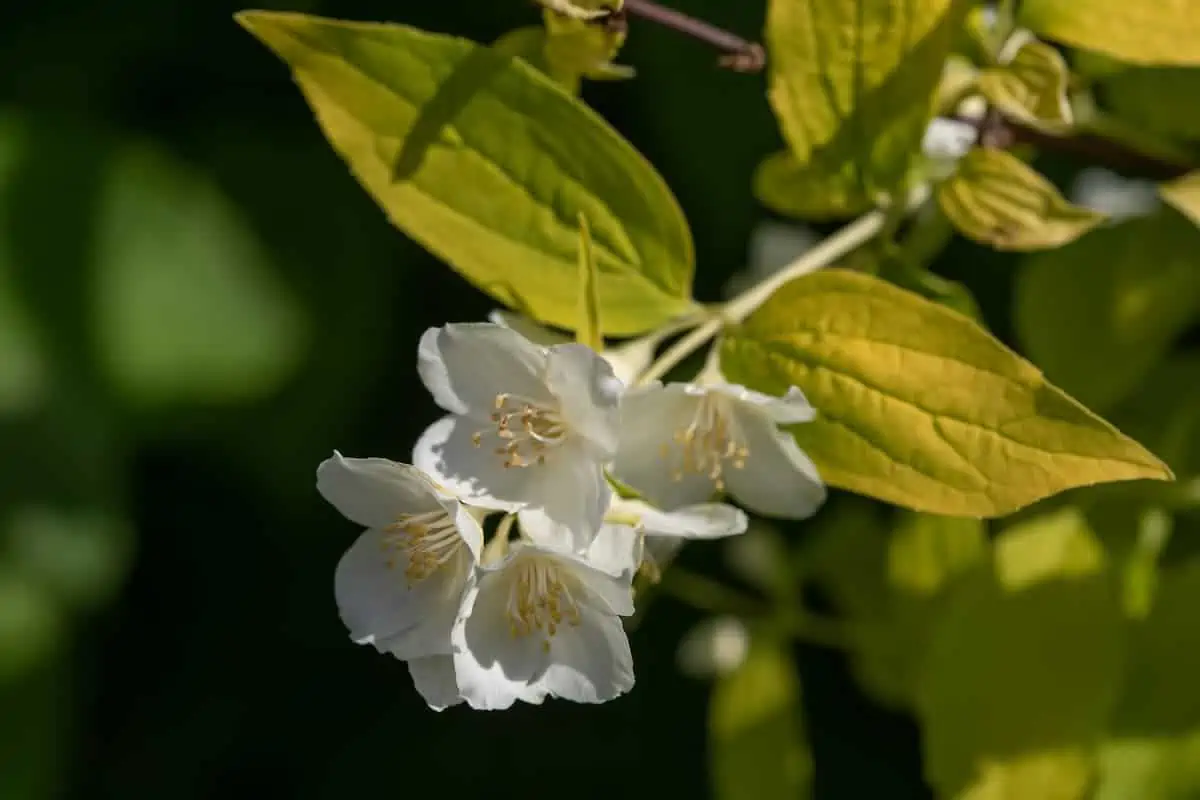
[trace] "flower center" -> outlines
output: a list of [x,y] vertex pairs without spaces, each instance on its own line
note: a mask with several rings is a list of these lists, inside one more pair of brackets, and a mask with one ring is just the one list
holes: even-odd
[[743,469],[750,450],[741,439],[734,418],[720,396],[709,391],[701,397],[688,424],[673,433],[673,445],[663,444],[659,455],[665,460],[671,460],[673,450],[679,450],[679,460],[672,470],[672,479],[679,483],[686,475],[695,474],[706,475],[720,492],[725,489],[724,475],[727,463],[735,469]]
[[410,588],[427,578],[458,554],[464,543],[452,518],[443,509],[419,514],[402,515],[393,523],[383,529],[382,545],[387,554],[387,565],[390,570],[396,567],[398,555],[403,555],[406,562],[404,573]]
[[549,651],[550,640],[564,622],[572,626],[578,626],[581,621],[579,606],[568,586],[569,578],[565,580],[560,567],[552,560],[541,558],[528,558],[515,568],[519,570],[512,580],[506,611],[510,626],[510,633],[514,638],[523,637],[539,631],[543,636],[542,650]]
[[[495,396],[495,409],[491,415],[496,434],[504,443],[493,452],[504,458],[504,468],[510,468],[544,464],[549,451],[563,443],[568,434],[567,428],[558,410],[533,400],[515,395],[503,393]],[[471,439],[476,447],[482,446],[483,432],[476,432]]]

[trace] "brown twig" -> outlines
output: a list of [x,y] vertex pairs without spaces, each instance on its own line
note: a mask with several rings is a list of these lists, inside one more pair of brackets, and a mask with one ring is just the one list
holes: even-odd
[[654,22],[724,51],[718,63],[722,66],[741,73],[754,73],[762,70],[766,62],[766,54],[762,45],[748,40],[705,21],[692,17],[674,9],[663,6],[650,0],[625,0],[622,10],[632,16]]
[[1166,180],[1179,177],[1194,168],[1189,164],[1143,153],[1116,141],[1092,134],[1083,133],[1060,135],[1033,127],[1007,117],[995,109],[990,109],[981,119],[957,116],[951,118],[973,125],[978,133],[978,142],[985,147],[1007,149],[1020,144],[1032,145],[1044,151],[1058,153],[1086,160],[1128,174],[1159,180]]

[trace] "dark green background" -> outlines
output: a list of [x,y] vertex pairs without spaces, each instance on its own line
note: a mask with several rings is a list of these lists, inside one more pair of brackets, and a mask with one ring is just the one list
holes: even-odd
[[[557,702],[500,713],[429,712],[412,689],[404,665],[348,641],[331,597],[334,565],[357,531],[322,502],[314,488],[314,467],[333,451],[405,459],[416,435],[437,413],[415,376],[415,342],[426,326],[483,317],[491,303],[390,226],[324,141],[283,65],[233,22],[236,5],[198,0],[42,0],[9,4],[0,14],[0,112],[28,133],[27,144],[0,186],[3,261],[17,301],[32,318],[50,364],[49,389],[35,407],[0,415],[0,510],[4,520],[31,503],[75,513],[99,512],[126,519],[132,535],[98,539],[126,569],[95,603],[74,603],[30,577],[47,609],[43,622],[0,637],[0,659],[35,639],[42,647],[0,681],[0,798],[114,798],[458,796],[700,797],[706,794],[705,727],[708,685],[680,675],[673,662],[677,640],[701,614],[664,599],[632,638],[639,682],[630,696],[594,709]],[[304,325],[298,364],[266,391],[222,403],[202,395],[155,404],[132,402],[114,383],[97,354],[94,302],[102,183],[113,157],[132,142],[148,144],[212,180],[254,234]],[[726,276],[743,265],[750,229],[767,215],[751,198],[751,171],[780,141],[765,100],[765,79],[717,70],[713,51],[636,20],[621,60],[638,68],[638,81],[587,87],[586,97],[647,155],[677,193],[696,235],[698,296],[714,300]],[[923,797],[915,726],[868,704],[832,652],[804,649],[800,657],[819,798]],[[272,6],[348,19],[393,20],[485,41],[538,16],[519,0],[324,3],[293,0]],[[966,272],[1002,331],[1009,283],[998,259],[959,244],[945,259],[950,274]],[[761,31],[764,2],[680,0],[679,7],[749,36]],[[683,558],[705,568],[716,566],[718,550],[698,546]]]

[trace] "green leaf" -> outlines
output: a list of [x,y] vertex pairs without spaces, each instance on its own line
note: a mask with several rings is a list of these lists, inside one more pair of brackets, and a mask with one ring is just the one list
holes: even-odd
[[813,766],[802,724],[799,680],[785,649],[773,642],[755,641],[740,668],[718,680],[713,689],[709,710],[709,752],[714,797],[718,800],[795,800],[809,795]]
[[578,263],[579,267],[579,305],[578,318],[580,322],[577,332],[576,341],[586,345],[597,352],[603,351],[603,345],[597,288],[598,284],[598,272],[594,256],[589,227],[585,216],[581,214],[579,219],[580,235]]
[[942,589],[949,580],[984,559],[988,551],[987,539],[983,524],[980,519],[903,512],[890,540],[888,551],[888,576],[890,585],[904,594],[916,597],[931,597]]
[[1121,429],[1144,444],[1167,464],[1181,478],[1200,476],[1200,353],[1192,352],[1169,356],[1157,365],[1139,385],[1138,391],[1131,393],[1113,412],[1113,418]]
[[1021,43],[1006,64],[985,70],[979,77],[978,88],[991,103],[1015,119],[1029,123],[1056,126],[1069,125],[1072,118],[1067,96],[1070,71],[1064,59],[1053,47],[1032,38]]
[[[790,184],[795,198],[779,205],[800,207],[815,206],[819,215],[836,215],[844,208],[861,208],[875,203],[881,193],[890,193],[902,186],[930,119],[944,63],[970,4],[961,0],[926,0],[917,4],[900,0],[825,0],[821,2],[772,0],[768,6],[767,39],[770,54],[769,99],[795,163],[795,171],[784,164],[768,168],[771,180],[760,176],[759,181],[775,187]],[[832,200],[823,206],[819,196],[829,191]]]
[[1200,734],[1193,734],[1187,737],[1149,738],[1123,738],[1108,742],[1101,748],[1099,758],[1099,777],[1095,793],[1090,800],[1195,800],[1200,792]]
[[611,28],[603,24],[563,17],[547,9],[543,14],[547,36],[544,53],[551,73],[577,85],[582,77],[598,80],[620,80],[634,77],[635,71],[629,67],[612,63],[625,43],[627,32],[619,27]]
[[1166,67],[1162,68],[1128,68],[1119,70],[1104,79],[1101,86],[1103,100],[1113,113],[1137,127],[1171,137],[1191,140],[1200,139],[1200,111],[1194,99],[1200,91],[1200,69],[1193,68]]
[[276,388],[291,373],[302,355],[305,322],[287,289],[273,269],[250,226],[211,182],[164,154],[145,147],[130,147],[116,156],[102,193],[96,226],[96,334],[101,361],[118,392],[134,404],[151,405],[196,401],[239,402],[262,395]]
[[854,216],[871,209],[873,201],[855,186],[856,179],[852,164],[843,164],[836,171],[822,172],[806,168],[800,164],[791,152],[782,151],[769,156],[760,163],[753,177],[755,196],[768,208],[783,215],[816,220]]
[[1165,201],[1195,224],[1200,226],[1200,169],[1189,173],[1171,182],[1159,186],[1159,194]]
[[1047,377],[1091,407],[1105,409],[1137,390],[1148,373],[1200,311],[1200,230],[1173,211],[1165,210],[1153,216],[1137,218],[1095,231],[1067,246],[1029,258],[1019,274],[1016,289],[1015,322],[1018,337],[1031,359],[1046,371]]
[[1080,800],[1089,797],[1088,792],[1093,780],[1093,764],[1083,748],[1049,750],[1025,754],[999,761],[989,761],[982,766],[980,778],[966,791],[958,796],[959,800]]
[[742,326],[729,331],[722,348],[721,367],[731,381],[778,396],[794,385],[802,389],[819,412],[816,421],[793,428],[797,441],[815,461],[828,484],[921,511],[961,516],[1000,516],[1071,487],[1136,478],[1170,479],[1170,471],[1146,450],[1047,382],[1041,373],[964,316],[870,276],[841,270],[827,270],[797,279],[781,289]]
[[942,210],[960,232],[979,243],[1001,250],[1022,251],[1055,248],[1074,240],[1099,224],[1105,218],[1102,214],[1073,205],[1063,198],[1051,183],[1018,158],[1007,152],[988,148],[975,148],[959,162],[957,172],[937,185],[936,198]]
[[638,152],[598,116],[524,61],[459,38],[428,33],[401,25],[342,22],[295,14],[243,11],[237,20],[287,62],[328,139],[393,223],[492,296],[547,323],[573,329],[577,324],[577,278],[578,214],[585,213],[591,225],[600,277],[601,310],[608,335],[643,333],[695,307],[690,295],[694,259],[690,234],[679,206],[660,177]]
[[1200,17],[1189,0],[1154,0],[1150,2],[1127,2],[1123,0],[1021,0],[1018,21],[1041,36],[1105,54],[1135,64],[1200,65]]
[[[1070,780],[1103,730],[1119,689],[1123,662],[1121,609],[1116,588],[1099,559],[1083,560],[1080,553],[1100,554],[1100,546],[1078,515],[1062,515],[1052,522],[1036,521],[1037,529],[1012,528],[997,539],[994,570],[980,568],[958,586],[933,632],[918,687],[917,704],[923,735],[926,777],[942,796],[954,796],[969,786],[996,782],[996,764],[1004,765],[1008,773],[999,783],[1029,787],[1059,782],[1065,794],[1017,793],[979,789],[970,799],[1000,797],[1049,797],[1082,798],[1087,780]],[[1051,547],[1040,542],[1051,537]]]

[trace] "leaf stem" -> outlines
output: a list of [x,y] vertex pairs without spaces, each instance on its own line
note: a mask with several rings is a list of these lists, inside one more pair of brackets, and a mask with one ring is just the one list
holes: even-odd
[[[825,239],[782,269],[774,273],[728,302],[709,320],[678,341],[658,358],[640,377],[638,382],[643,384],[659,379],[718,334],[724,327],[741,322],[766,301],[778,288],[799,277],[827,266],[868,241],[882,231],[890,216],[883,210],[875,210],[866,214]],[[908,208],[914,208],[925,200],[926,192],[916,192]]]
[[766,52],[760,43],[752,42],[708,22],[692,17],[674,9],[663,6],[650,0],[625,0],[622,10],[633,16],[654,22],[717,48],[724,53],[719,62],[722,66],[738,72],[755,73],[762,70],[766,62]]

